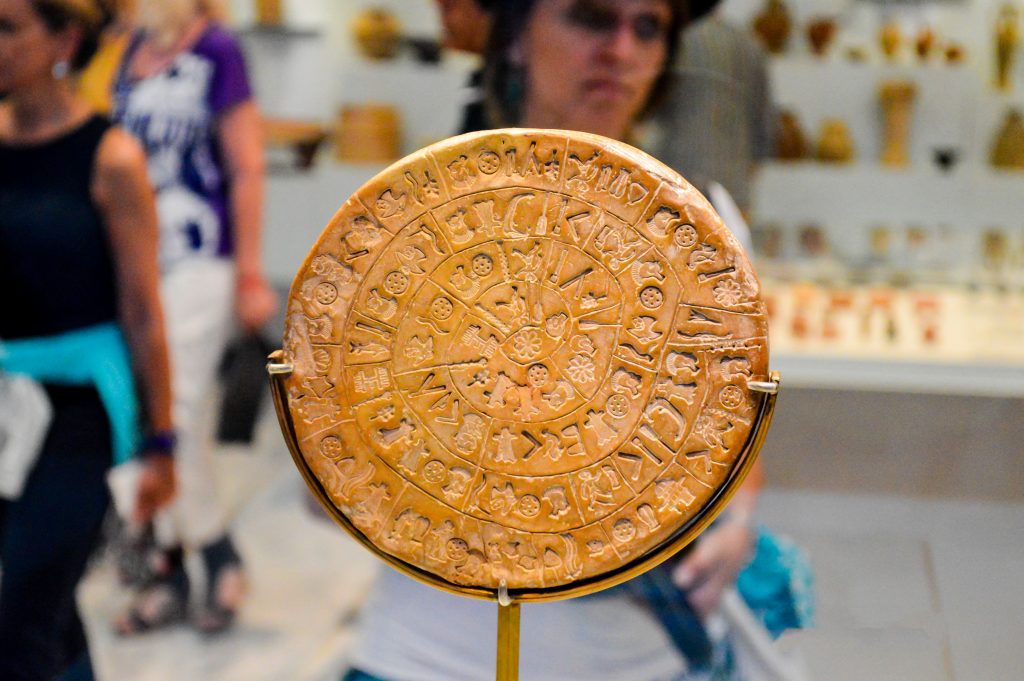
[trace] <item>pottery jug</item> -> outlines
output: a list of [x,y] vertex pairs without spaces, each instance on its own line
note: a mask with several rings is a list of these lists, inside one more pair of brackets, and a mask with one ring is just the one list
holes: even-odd
[[991,163],[994,167],[1008,169],[1024,169],[1024,116],[1019,109],[1009,109],[992,145],[990,156]]
[[396,55],[401,42],[401,25],[393,13],[383,8],[369,8],[357,15],[351,24],[351,28],[356,45],[361,53],[368,58],[375,60],[391,59]]
[[840,119],[826,119],[822,123],[819,135],[817,149],[818,160],[830,163],[847,163],[853,160],[854,156],[853,143],[847,125]]
[[754,20],[753,29],[770,53],[777,54],[784,52],[791,30],[791,20],[789,12],[783,0],[768,0],[765,8]]

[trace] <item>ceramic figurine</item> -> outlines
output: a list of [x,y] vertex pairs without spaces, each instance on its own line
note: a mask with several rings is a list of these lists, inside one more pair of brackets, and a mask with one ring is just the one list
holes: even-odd
[[840,119],[826,119],[822,123],[818,139],[817,150],[817,157],[819,161],[833,163],[848,163],[854,159],[854,146],[847,125]]
[[837,27],[836,21],[832,18],[828,17],[819,17],[810,21],[806,27],[806,34],[812,53],[819,57],[824,55],[834,39]]
[[351,28],[356,45],[361,53],[368,58],[374,60],[384,60],[393,58],[397,53],[401,43],[401,26],[395,15],[387,9],[374,7],[365,10],[357,15],[351,24]]
[[952,65],[956,65],[962,63],[965,57],[965,51],[963,46],[958,43],[948,43],[945,48],[944,56],[947,64]]
[[810,330],[810,323],[809,316],[818,291],[812,284],[796,284],[792,291],[793,299],[792,316],[790,322],[790,332],[794,338],[803,339],[808,337]]
[[779,122],[776,139],[776,155],[781,160],[803,160],[809,156],[808,143],[797,116],[792,110],[780,110],[779,115]]
[[401,155],[401,123],[399,114],[393,106],[362,104],[344,106],[339,113],[335,133],[335,155],[338,160],[349,162],[385,162],[394,160]]
[[1024,117],[1020,110],[1011,108],[1007,113],[999,130],[993,142],[990,154],[990,160],[993,167],[1008,169],[1024,169]]
[[935,345],[939,339],[939,328],[941,320],[941,311],[940,300],[932,295],[922,294],[914,302],[914,308],[920,328],[922,342],[926,345]]
[[995,28],[996,58],[996,84],[999,90],[1009,90],[1011,86],[1011,71],[1017,52],[1020,40],[1019,29],[1019,16],[1017,8],[1011,4],[1007,3],[1001,7]]
[[896,60],[903,41],[902,31],[898,23],[891,21],[887,21],[881,28],[879,32],[879,43],[886,60],[891,62]]
[[867,340],[885,340],[889,342],[895,341],[897,337],[897,327],[893,309],[894,293],[891,289],[878,289],[869,292],[868,303],[862,319],[862,333]]
[[909,163],[908,145],[916,88],[915,83],[908,81],[887,81],[882,84],[879,91],[879,96],[882,112],[883,139],[881,161],[883,165],[891,167],[906,167]]
[[806,257],[822,257],[828,254],[829,249],[827,240],[824,231],[820,226],[813,224],[802,226],[799,233],[799,243],[801,254]]
[[1007,255],[1009,251],[1009,243],[1006,235],[1004,231],[999,229],[989,229],[984,232],[982,236],[982,256],[985,267],[990,270],[998,271],[1003,269],[1007,259]]
[[775,54],[780,54],[784,52],[790,35],[792,23],[788,9],[782,0],[767,0],[764,10],[756,17],[753,23],[753,29],[756,35],[760,38],[768,52]]
[[924,227],[917,225],[912,225],[906,229],[906,240],[908,248],[911,252],[918,252],[924,249],[928,239],[927,235],[927,231]]
[[281,26],[283,13],[282,0],[256,0],[256,9],[257,23],[263,26]]
[[833,342],[841,339],[842,333],[842,327],[839,322],[838,317],[847,315],[853,307],[854,299],[852,293],[846,290],[837,290],[830,293],[827,306],[824,312],[822,320],[822,338]]
[[915,50],[919,59],[924,62],[929,58],[935,46],[935,33],[930,27],[924,26],[917,34],[915,40]]

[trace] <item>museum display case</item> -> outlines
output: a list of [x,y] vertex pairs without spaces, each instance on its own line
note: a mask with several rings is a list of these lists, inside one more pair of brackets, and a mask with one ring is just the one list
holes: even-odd
[[[1024,395],[1024,353],[1019,339],[1024,327],[1024,202],[1014,121],[1019,119],[1020,87],[1014,87],[1014,62],[1002,56],[1012,12],[999,3],[966,2],[954,7],[944,3],[891,4],[885,8],[869,3],[831,3],[844,9],[832,17],[839,25],[834,41],[846,47],[821,56],[796,46],[769,59],[776,103],[786,112],[781,126],[784,157],[764,164],[756,181],[752,222],[756,262],[772,306],[772,342],[791,385],[1010,396]],[[801,132],[845,126],[854,158],[845,160],[838,132],[816,162],[795,151]]]
[[[1024,88],[1009,24],[1012,13],[996,1],[889,3],[854,0],[764,2],[757,0],[731,0],[722,6],[725,19],[754,30],[792,34],[768,57],[775,103],[788,114],[783,126],[787,158],[764,163],[756,179],[751,224],[756,248],[752,256],[772,306],[771,347],[791,386],[1024,396],[1024,344],[1016,342],[1024,328],[1024,202],[1018,110],[1024,109]],[[397,157],[450,135],[457,124],[473,59],[450,54],[431,62],[406,49],[384,62],[361,54],[351,26],[368,7],[387,8],[406,34],[428,40],[440,34],[432,2],[380,2],[284,2],[280,33],[250,32],[244,38],[255,65],[257,92],[269,93],[263,107],[276,118],[314,120],[343,137],[339,114],[347,107],[391,107],[391,152]],[[285,286],[303,249],[332,215],[336,203],[386,165],[387,160],[338,162],[331,144],[324,144],[311,168],[300,173],[288,162],[271,175],[268,190],[268,270]],[[253,8],[235,12],[243,26],[256,22]]]

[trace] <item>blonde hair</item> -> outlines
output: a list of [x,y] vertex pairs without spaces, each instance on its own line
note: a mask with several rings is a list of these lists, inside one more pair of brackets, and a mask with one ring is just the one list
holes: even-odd
[[136,24],[148,32],[159,42],[175,42],[197,17],[216,23],[224,23],[228,16],[224,0],[138,0],[135,14]]

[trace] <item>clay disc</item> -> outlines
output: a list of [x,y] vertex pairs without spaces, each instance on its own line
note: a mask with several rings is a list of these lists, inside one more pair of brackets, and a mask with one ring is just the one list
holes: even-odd
[[353,532],[401,564],[454,586],[542,590],[598,578],[653,551],[701,513],[728,480],[751,431],[759,402],[747,382],[768,380],[767,326],[757,278],[744,253],[703,196],[668,167],[626,145],[593,135],[545,130],[503,130],[454,137],[401,160],[368,182],[342,206],[311,251],[293,283],[287,311],[284,359],[295,366],[285,385],[302,462]]

